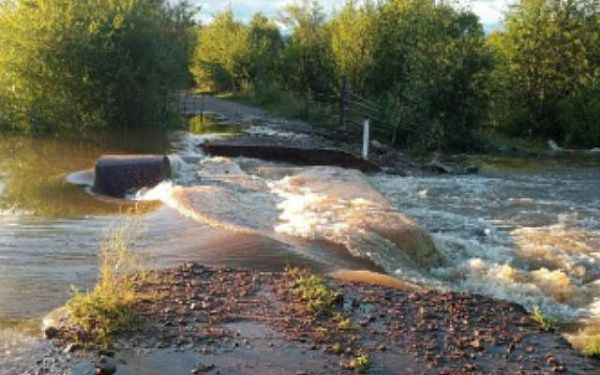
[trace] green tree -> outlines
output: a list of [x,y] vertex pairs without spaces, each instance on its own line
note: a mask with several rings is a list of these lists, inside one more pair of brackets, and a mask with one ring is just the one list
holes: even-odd
[[367,75],[373,64],[373,50],[374,45],[373,22],[375,11],[374,4],[369,1],[359,8],[354,0],[348,0],[343,8],[337,13],[333,17],[328,26],[331,34],[331,49],[336,68],[336,77],[339,83],[344,79],[349,79],[353,88],[359,92],[363,91]]
[[168,99],[171,91],[182,86],[185,82],[187,61],[185,47],[173,37],[174,24],[163,1],[122,0],[13,0],[0,3],[0,116],[0,128],[29,133],[65,131],[82,131],[94,127],[166,126],[175,117]]
[[491,61],[489,54],[484,47],[484,34],[477,17],[471,13],[457,10],[450,6],[423,0],[389,0],[381,4],[374,21],[375,35],[372,68],[368,77],[367,93],[374,97],[380,97],[387,108],[387,117],[394,142],[405,145],[417,145],[422,148],[463,148],[473,142],[473,132],[479,124],[486,102],[483,87]]
[[[495,87],[494,106],[498,109],[493,114],[496,125],[513,133],[569,140],[573,142],[581,141],[581,137],[569,137],[568,133],[573,131],[574,121],[565,119],[565,113],[561,114],[561,102],[595,91],[600,75],[599,47],[600,19],[597,0],[523,0],[511,7],[505,18],[505,31],[490,38],[490,43],[496,52],[497,60],[493,83]],[[508,116],[501,111],[516,109],[516,115]],[[564,123],[569,122],[569,126],[561,125],[561,117]],[[562,108],[570,107],[565,104]]]
[[325,26],[326,16],[321,5],[316,1],[305,0],[287,5],[281,16],[281,20],[292,33],[287,42],[287,46],[283,58],[283,74],[285,78],[285,85],[305,98],[314,97],[325,97],[331,94],[334,89],[334,72],[330,46],[330,36]]
[[242,81],[247,79],[248,75],[244,61],[247,51],[248,28],[234,19],[233,11],[230,9],[216,15],[209,24],[198,29],[198,42],[192,66],[192,71],[198,84],[217,91],[235,91],[239,89]]
[[600,144],[600,83],[596,82],[588,87],[584,87],[578,94],[570,96],[562,100],[559,104],[559,123],[564,134],[564,140],[567,145],[571,145],[587,147],[598,147]]
[[260,13],[256,13],[253,17],[249,25],[247,40],[247,56],[245,57],[247,66],[246,70],[253,87],[255,89],[259,80],[264,84],[268,84],[275,81],[278,77],[280,66],[280,61],[284,43],[279,29],[275,22]]

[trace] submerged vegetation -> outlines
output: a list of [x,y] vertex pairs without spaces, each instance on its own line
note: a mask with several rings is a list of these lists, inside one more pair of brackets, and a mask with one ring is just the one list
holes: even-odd
[[69,313],[69,324],[83,331],[76,339],[86,345],[99,345],[103,347],[110,346],[112,336],[120,332],[135,329],[140,323],[139,318],[135,316],[133,309],[141,297],[136,290],[135,284],[132,278],[141,272],[139,257],[130,250],[129,245],[131,241],[131,225],[126,225],[113,231],[103,243],[99,257],[99,280],[93,289],[88,292],[83,292],[73,289],[73,294],[66,306]]

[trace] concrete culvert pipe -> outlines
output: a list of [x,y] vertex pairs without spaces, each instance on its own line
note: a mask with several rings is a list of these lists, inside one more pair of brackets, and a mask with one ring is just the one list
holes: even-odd
[[95,175],[93,189],[95,193],[113,197],[123,198],[128,194],[133,193],[143,188],[150,188],[171,177],[171,171],[169,159],[165,156],[159,155],[106,155],[97,160],[95,167]]

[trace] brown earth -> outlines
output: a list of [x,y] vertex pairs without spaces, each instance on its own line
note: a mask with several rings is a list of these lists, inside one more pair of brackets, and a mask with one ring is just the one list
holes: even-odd
[[[296,281],[287,273],[266,273],[226,269],[212,269],[190,263],[174,269],[151,272],[150,276],[139,281],[139,292],[153,297],[142,301],[135,312],[146,321],[139,331],[122,335],[115,340],[115,356],[119,374],[199,373],[242,374],[318,374],[349,373],[352,360],[364,355],[369,357],[369,366],[363,371],[374,374],[401,374],[420,373],[443,374],[548,374],[552,373],[585,374],[598,373],[598,362],[582,357],[555,331],[541,331],[520,305],[471,294],[428,290],[410,291],[369,284],[327,279],[327,283],[337,294],[337,304],[331,313],[316,315],[306,310],[306,303],[291,293]],[[79,352],[69,366],[82,366],[80,361],[97,361],[100,352]],[[343,327],[334,318],[338,313],[350,318],[350,327]],[[63,346],[68,343],[58,338],[55,343]]]

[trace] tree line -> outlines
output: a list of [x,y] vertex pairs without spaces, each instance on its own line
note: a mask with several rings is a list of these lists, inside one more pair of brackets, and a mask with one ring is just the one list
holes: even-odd
[[440,148],[465,149],[477,144],[477,135],[487,131],[502,132],[510,135],[554,139],[570,146],[598,146],[600,142],[600,22],[598,3],[593,0],[523,0],[510,7],[504,18],[502,30],[486,35],[478,17],[468,10],[447,2],[424,0],[348,1],[328,18],[318,1],[304,0],[288,6],[274,20],[257,13],[249,23],[238,22],[230,9],[216,15],[212,22],[199,28],[191,70],[200,88],[219,92],[228,91],[252,97],[261,105],[280,100],[301,102],[300,113],[327,104],[334,107],[340,94],[342,80],[348,79],[353,92],[380,107],[379,121],[387,128],[383,138],[401,146],[416,146],[427,149]]
[[230,92],[267,107],[276,107],[291,115],[333,121],[344,81],[348,82],[353,93],[376,106],[381,139],[399,146],[427,149],[466,149],[478,144],[480,134],[491,132],[542,139],[551,138],[573,147],[588,147],[600,145],[600,18],[597,0],[520,0],[507,10],[500,30],[486,35],[476,14],[454,3],[431,0],[350,0],[328,16],[318,1],[300,0],[287,6],[273,19],[257,12],[248,23],[236,20],[231,9],[215,15],[210,23],[202,25],[197,22],[197,10],[187,1],[145,0],[0,0],[0,130],[37,134],[139,126],[167,127],[180,122],[171,99],[175,91],[193,86],[214,92]]

